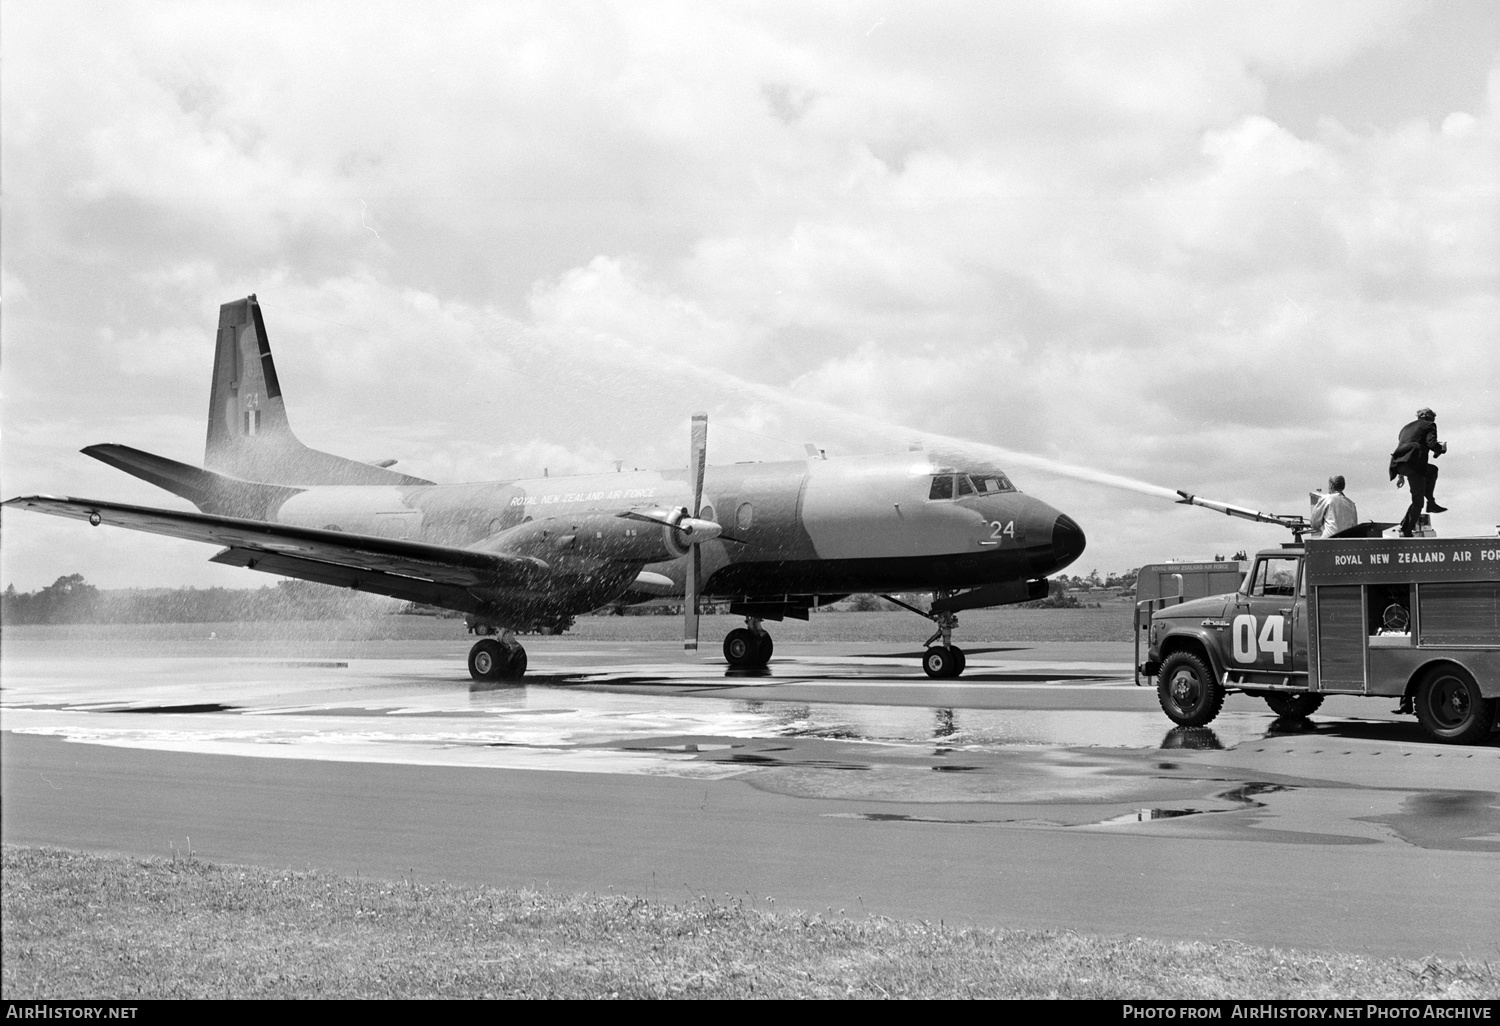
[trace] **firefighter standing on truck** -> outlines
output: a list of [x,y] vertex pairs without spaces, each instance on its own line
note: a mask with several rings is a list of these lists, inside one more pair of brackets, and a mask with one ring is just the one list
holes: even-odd
[[1447,452],[1447,446],[1438,441],[1434,413],[1429,407],[1417,410],[1416,419],[1401,429],[1396,450],[1391,455],[1389,471],[1392,479],[1405,478],[1411,488],[1411,503],[1400,525],[1401,536],[1411,537],[1418,527],[1425,502],[1428,514],[1446,512],[1446,508],[1438,505],[1432,495],[1439,472],[1438,468],[1428,462],[1429,451],[1435,458]]
[[1335,475],[1328,480],[1329,493],[1321,498],[1312,512],[1309,528],[1316,537],[1331,537],[1356,525],[1358,521],[1355,503],[1344,495],[1345,481],[1343,475]]

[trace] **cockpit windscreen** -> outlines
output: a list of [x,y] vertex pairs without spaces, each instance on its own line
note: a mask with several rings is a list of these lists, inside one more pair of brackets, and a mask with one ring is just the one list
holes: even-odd
[[1015,491],[1014,486],[1004,474],[997,471],[988,471],[981,473],[941,473],[933,477],[928,498],[934,500],[961,498],[974,495],[989,495]]

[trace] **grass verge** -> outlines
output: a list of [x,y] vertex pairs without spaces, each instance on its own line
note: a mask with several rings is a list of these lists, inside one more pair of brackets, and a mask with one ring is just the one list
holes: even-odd
[[212,864],[196,859],[145,859],[6,845],[3,850],[3,972],[0,995],[8,999],[75,998],[662,998],[990,997],[995,998],[1468,998],[1500,997],[1500,969],[1489,963],[1378,958],[1246,946],[1078,936],[1071,933],[961,929],[926,923],[759,909],[740,899],[700,899],[677,905],[620,896],[576,896],[406,881],[390,882]]

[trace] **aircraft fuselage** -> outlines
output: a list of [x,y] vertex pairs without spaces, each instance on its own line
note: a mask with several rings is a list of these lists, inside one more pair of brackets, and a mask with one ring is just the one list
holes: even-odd
[[[998,581],[1042,578],[1069,564],[1082,551],[1083,535],[1071,521],[1042,501],[1012,490],[981,494],[954,487],[934,499],[934,478],[983,477],[986,467],[941,465],[925,453],[736,464],[706,468],[701,517],[721,524],[725,537],[702,544],[703,597],[722,601],[743,597],[970,588]],[[620,509],[688,506],[691,501],[687,472],[641,471],[473,484],[314,486],[291,497],[274,513],[278,523],[484,550],[492,548],[539,557],[569,579],[568,587],[554,588],[545,604],[549,613],[574,616],[615,599],[643,567],[673,580],[680,595],[685,561],[670,529],[618,518]],[[513,603],[516,595],[492,596]]]

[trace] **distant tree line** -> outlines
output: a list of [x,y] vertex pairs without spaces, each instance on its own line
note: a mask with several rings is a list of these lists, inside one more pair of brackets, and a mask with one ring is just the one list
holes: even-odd
[[1102,577],[1096,568],[1086,576],[1060,574],[1052,580],[1053,594],[1061,587],[1070,590],[1085,590],[1105,588],[1117,588],[1128,589],[1136,584],[1140,568],[1134,568],[1120,573],[1110,572]]
[[85,581],[81,574],[71,574],[36,592],[19,593],[12,583],[0,597],[0,622],[7,624],[133,623],[188,623],[241,621],[354,619],[395,612],[399,604],[389,599],[305,581],[285,580],[258,589],[198,588],[101,590]]

